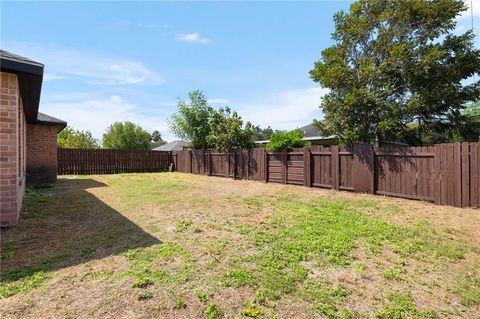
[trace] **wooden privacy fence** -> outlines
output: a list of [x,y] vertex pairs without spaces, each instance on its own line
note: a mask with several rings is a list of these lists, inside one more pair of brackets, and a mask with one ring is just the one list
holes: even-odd
[[351,148],[314,146],[293,150],[289,152],[268,152],[263,149],[241,150],[226,152],[195,150],[188,150],[173,152],[172,159],[176,170],[182,172],[290,184],[360,192],[423,200],[459,207],[480,207],[480,143],[451,143],[425,147],[397,148],[375,148],[370,145],[357,145]]
[[74,174],[78,175],[89,174],[108,174],[138,172],[156,172],[168,170],[171,163],[171,152],[153,151],[129,150],[97,149],[58,149],[58,168],[57,170],[59,175]]

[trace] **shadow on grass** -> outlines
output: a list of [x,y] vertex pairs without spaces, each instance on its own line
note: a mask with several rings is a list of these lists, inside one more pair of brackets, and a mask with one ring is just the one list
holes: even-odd
[[1,243],[2,251],[0,283],[6,283],[35,275],[39,272],[47,272],[84,263],[93,260],[124,252],[134,248],[145,247],[161,243],[157,238],[153,237],[123,215],[89,192],[87,189],[108,186],[92,179],[60,179],[53,187],[31,192],[26,197],[25,208],[18,225],[12,228],[1,230]]

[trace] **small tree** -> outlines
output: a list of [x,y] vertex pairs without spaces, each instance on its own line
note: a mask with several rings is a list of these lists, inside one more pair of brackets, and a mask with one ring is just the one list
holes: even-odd
[[151,134],[151,141],[156,142],[158,142],[163,141],[160,133],[158,130],[154,130]]
[[99,147],[98,140],[93,137],[92,133],[88,131],[84,131],[76,130],[71,127],[65,127],[57,136],[57,146],[60,148],[73,148],[90,149],[94,149]]
[[254,139],[257,140],[268,140],[273,133],[273,129],[269,126],[267,128],[263,129],[259,126],[257,125],[258,126],[253,126],[253,129],[255,133]]
[[123,123],[121,122],[116,122],[108,127],[107,131],[103,135],[103,147],[109,149],[125,149],[150,150],[150,134],[144,129],[140,126],[128,121]]
[[271,135],[270,140],[266,147],[270,151],[276,151],[289,150],[293,148],[300,148],[311,144],[307,141],[303,140],[303,135],[301,131],[297,130],[290,131],[276,131]]
[[189,97],[190,101],[188,103],[181,99],[178,102],[178,113],[174,114],[169,121],[170,130],[178,137],[183,139],[189,141],[193,148],[207,148],[207,138],[210,133],[210,119],[214,111],[208,104],[207,100],[201,91],[197,90],[189,93]]
[[212,112],[211,127],[211,131],[207,138],[207,141],[209,145],[220,150],[228,150],[236,148],[252,148],[254,145],[254,135],[255,133],[250,122],[247,122],[244,127],[242,118],[235,112],[232,112],[229,107],[221,108],[218,112]]

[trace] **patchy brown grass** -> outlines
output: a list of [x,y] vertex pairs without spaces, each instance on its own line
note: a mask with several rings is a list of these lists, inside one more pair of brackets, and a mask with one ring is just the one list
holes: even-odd
[[130,174],[60,178],[52,188],[31,191],[20,224],[15,228],[2,230],[0,305],[3,318],[225,318],[242,317],[273,318],[446,318],[480,318],[480,210],[437,206],[422,202],[293,186],[174,173],[154,174]]

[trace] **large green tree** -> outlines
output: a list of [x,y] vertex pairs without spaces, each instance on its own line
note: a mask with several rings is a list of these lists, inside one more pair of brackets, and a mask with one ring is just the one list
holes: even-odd
[[451,127],[462,125],[462,110],[468,102],[480,97],[480,81],[464,84],[467,79],[480,72],[480,51],[473,47],[474,34],[470,31],[460,35],[453,34],[457,16],[466,9],[463,0],[361,0],[353,3],[348,12],[339,12],[334,16],[335,30],[332,37],[336,44],[322,51],[321,58],[310,72],[312,79],[331,91],[324,97],[322,105],[324,119],[318,122],[320,129],[326,134],[337,134],[342,142],[349,143],[360,141],[369,142],[376,138],[400,140],[420,145],[423,132],[435,132],[440,122]]
[[218,112],[212,112],[212,117],[210,121],[211,125],[211,129],[207,139],[208,144],[213,147],[220,150],[228,150],[238,148],[251,148],[255,146],[254,139],[255,132],[250,122],[248,122],[244,125],[241,117],[234,111],[232,112],[228,106],[224,108],[220,108]]
[[124,122],[116,122],[109,126],[106,131],[103,135],[103,147],[107,149],[125,149],[148,150],[150,149],[150,143],[151,137],[149,133],[144,129],[140,126],[131,122],[128,121]]
[[71,148],[92,149],[99,147],[98,141],[93,137],[92,133],[88,131],[84,131],[76,130],[71,127],[65,127],[61,132],[57,134],[57,146],[60,148]]
[[207,138],[211,131],[210,120],[214,110],[208,103],[206,98],[202,92],[198,90],[189,93],[189,100],[188,102],[182,99],[178,100],[178,113],[174,114],[169,121],[169,125],[170,129],[176,136],[189,142],[193,148],[200,149],[208,148]]

